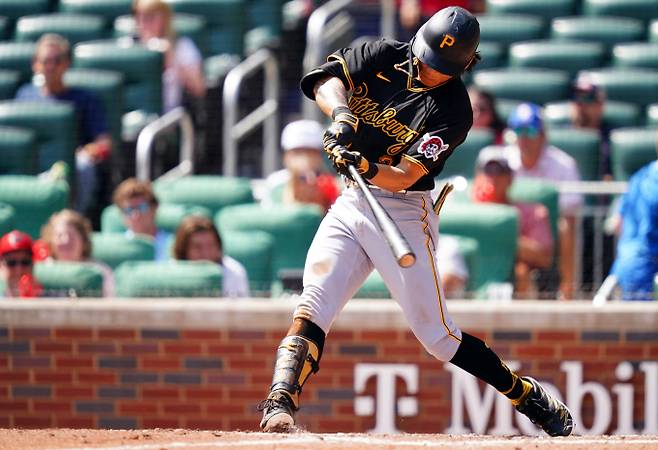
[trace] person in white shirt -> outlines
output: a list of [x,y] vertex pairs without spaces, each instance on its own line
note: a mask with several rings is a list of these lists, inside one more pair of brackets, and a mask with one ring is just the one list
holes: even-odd
[[220,264],[222,271],[222,296],[231,298],[249,297],[250,293],[247,272],[241,263],[223,253],[222,240],[216,228],[209,218],[194,215],[184,218],[177,230],[174,246],[174,256],[176,260],[209,261]]
[[[511,168],[517,178],[536,178],[555,182],[580,181],[580,173],[575,159],[555,146],[548,144],[541,115],[541,108],[537,105],[530,103],[521,103],[512,112],[508,120],[508,128],[512,133],[515,143],[506,147],[505,151]],[[573,295],[574,282],[573,275],[575,220],[583,204],[583,198],[580,194],[570,193],[561,193],[559,197],[560,218],[558,227],[559,235],[559,266],[561,278],[559,296],[564,299],[571,299]]]

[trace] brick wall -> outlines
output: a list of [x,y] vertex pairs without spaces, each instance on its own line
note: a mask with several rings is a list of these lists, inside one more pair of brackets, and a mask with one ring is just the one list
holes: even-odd
[[[55,300],[33,302],[3,301],[0,307],[0,427],[66,427],[135,428],[172,427],[232,430],[255,430],[260,417],[255,405],[267,394],[275,348],[289,323],[293,303],[266,301],[225,302],[221,301],[81,301]],[[561,365],[565,361],[581,361],[584,381],[598,382],[608,390],[614,408],[608,432],[613,432],[618,419],[613,385],[623,382],[633,386],[634,424],[640,432],[644,426],[645,373],[639,370],[639,363],[658,360],[658,309],[653,305],[613,305],[609,310],[593,310],[586,304],[525,303],[513,304],[457,303],[451,306],[452,315],[462,328],[486,340],[503,358],[520,362],[523,372],[552,383],[564,394],[567,377]],[[419,392],[408,392],[408,385],[397,379],[396,396],[412,395],[417,401],[417,415],[396,418],[396,428],[410,432],[442,432],[450,427],[453,403],[451,398],[452,374],[426,353],[407,329],[401,313],[393,302],[352,301],[327,339],[320,372],[311,378],[303,394],[299,423],[312,432],[354,432],[374,429],[375,415],[361,416],[355,415],[355,396],[377,397],[375,377],[367,380],[365,392],[355,393],[355,366],[360,363],[412,364],[419,368]],[[582,410],[585,426],[591,424],[594,407],[591,396],[584,396]],[[621,380],[616,372],[619,363],[630,361],[634,374]]]

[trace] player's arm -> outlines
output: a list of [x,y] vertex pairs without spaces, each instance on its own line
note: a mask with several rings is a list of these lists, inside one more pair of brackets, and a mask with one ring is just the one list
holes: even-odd
[[370,183],[375,185],[383,189],[394,192],[407,189],[418,181],[425,173],[424,169],[418,165],[403,157],[397,166],[392,166],[370,162],[368,164],[377,166],[376,175],[369,179]]
[[327,76],[318,80],[314,88],[315,99],[318,106],[325,115],[331,117],[334,110],[339,107],[348,107],[348,97],[347,90],[340,78],[329,75],[328,74]]

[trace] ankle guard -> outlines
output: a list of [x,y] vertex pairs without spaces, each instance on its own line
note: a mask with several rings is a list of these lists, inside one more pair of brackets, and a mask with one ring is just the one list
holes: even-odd
[[311,373],[316,373],[319,369],[319,350],[317,345],[303,336],[286,336],[281,342],[277,350],[273,379],[271,389],[272,393],[276,392],[286,394],[292,402],[296,411],[299,406],[299,395],[301,394],[303,385]]

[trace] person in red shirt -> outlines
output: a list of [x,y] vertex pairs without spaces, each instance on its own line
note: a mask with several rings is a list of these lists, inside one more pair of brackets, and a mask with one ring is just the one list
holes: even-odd
[[29,235],[18,230],[14,230],[1,237],[0,241],[0,274],[4,287],[4,297],[13,298],[21,297],[25,298],[30,297],[37,297],[41,294],[42,288],[34,278],[33,273],[33,242]]

